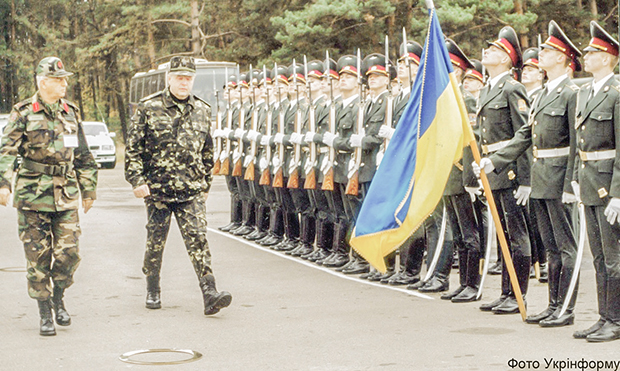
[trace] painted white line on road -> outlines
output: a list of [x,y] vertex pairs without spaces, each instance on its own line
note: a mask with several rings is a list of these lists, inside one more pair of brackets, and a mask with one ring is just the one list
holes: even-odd
[[314,269],[319,270],[340,278],[380,288],[396,291],[421,298],[430,300],[434,300],[434,298],[418,292],[401,288],[389,286],[350,276],[345,275],[328,268],[319,266],[315,264],[285,254],[259,245],[255,243],[248,241],[243,238],[235,236],[225,232],[215,229],[209,227],[208,230],[221,235],[261,250],[298,263]]

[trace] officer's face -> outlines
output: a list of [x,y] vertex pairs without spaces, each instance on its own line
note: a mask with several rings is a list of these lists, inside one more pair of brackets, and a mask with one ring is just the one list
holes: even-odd
[[391,91],[393,96],[397,96],[400,92],[401,88],[401,86],[398,80],[393,80],[390,82],[391,86]]
[[188,76],[173,74],[169,74],[168,81],[171,93],[177,98],[181,100],[186,99],[191,93],[193,87],[195,76]]
[[463,88],[469,92],[473,94],[478,91],[482,89],[483,85],[484,86],[482,82],[477,79],[473,78],[465,78],[463,81]]
[[603,52],[595,51],[590,51],[585,54],[584,59],[584,69],[586,72],[595,73],[603,68],[607,65],[606,60],[607,53]]
[[231,102],[239,99],[239,93],[237,88],[231,88],[233,89],[229,89],[229,94]]
[[[317,94],[321,92],[322,88],[322,83],[321,79],[314,77],[308,77],[308,78],[310,89],[313,94]],[[313,96],[313,99],[317,97]]]
[[357,78],[354,76],[348,73],[343,73],[340,75],[340,79],[339,86],[340,90],[344,92],[349,92],[357,88]]
[[377,91],[382,91],[386,89],[389,82],[389,78],[386,76],[381,74],[371,73],[368,77],[368,85],[370,89],[370,90]]
[[542,83],[543,78],[543,74],[541,70],[537,68],[530,66],[526,66],[523,68],[521,82],[524,84],[532,84],[538,82]]
[[539,67],[546,70],[554,67],[560,64],[565,64],[566,56],[562,53],[556,50],[543,48],[539,52],[539,58],[538,56],[539,63]]
[[508,62],[510,60],[508,55],[505,51],[493,45],[488,48],[484,50],[482,64],[488,67],[500,66],[501,65]]
[[42,92],[48,97],[55,102],[65,96],[68,83],[66,77],[47,77],[42,79],[39,87]]
[[[403,59],[404,60],[398,61],[397,77],[398,75],[399,80],[403,81],[407,81],[409,78],[409,73],[407,69],[407,61]],[[409,61],[409,65],[411,72],[411,77],[414,78],[417,74],[417,72],[419,67],[417,63],[410,59]]]

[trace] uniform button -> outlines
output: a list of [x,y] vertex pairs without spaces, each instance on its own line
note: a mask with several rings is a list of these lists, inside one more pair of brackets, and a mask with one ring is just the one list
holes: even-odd
[[486,128],[483,128],[482,131],[485,132],[486,132]]
[[598,117],[599,121],[601,118],[600,114]]
[[533,150],[537,150],[537,146],[533,146]]
[[487,140],[483,140],[483,141],[486,145],[487,141]]
[[536,138],[537,136],[537,134],[533,134],[533,138]]
[[585,168],[585,164],[582,164],[581,167],[584,168]]
[[580,140],[580,143],[584,143],[585,141],[582,137]]
[[585,130],[585,125],[581,127],[582,131]]
[[552,111],[552,115],[555,115],[555,111]]
[[486,120],[486,117],[483,117],[483,120]]
[[534,120],[533,125],[537,125],[537,121],[535,121]]
[[533,158],[533,162],[537,162],[537,158]]

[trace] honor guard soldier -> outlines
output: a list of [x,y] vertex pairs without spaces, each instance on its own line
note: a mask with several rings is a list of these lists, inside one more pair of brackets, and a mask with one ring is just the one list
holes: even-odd
[[538,48],[528,48],[523,53],[523,67],[521,77],[521,83],[525,86],[530,102],[534,102],[538,94],[542,91],[542,87],[545,74],[543,70],[539,66],[539,53]]
[[221,159],[222,165],[220,173],[225,176],[227,186],[231,195],[231,220],[229,224],[218,228],[220,231],[227,232],[239,228],[242,222],[242,204],[235,178],[232,175],[232,171],[230,167],[232,162],[233,150],[236,144],[232,139],[232,132],[238,123],[239,111],[240,104],[239,99],[239,90],[237,87],[237,76],[230,75],[226,85],[227,99],[227,107],[226,112],[223,116],[223,120],[221,132],[214,131],[214,137],[220,137],[225,139],[228,144],[223,150]]
[[337,63],[339,76],[339,90],[342,95],[342,101],[336,112],[337,133],[327,132],[323,133],[323,143],[336,151],[336,158],[334,164],[334,176],[333,191],[328,199],[332,210],[332,214],[336,216],[337,220],[334,227],[333,236],[334,237],[331,254],[325,259],[316,261],[316,263],[327,267],[341,267],[348,263],[350,247],[347,238],[352,222],[345,210],[344,200],[348,181],[348,167],[353,151],[349,140],[354,131],[354,127],[357,121],[358,105],[360,100],[358,82],[359,76],[357,56],[345,55],[339,59]]
[[576,338],[585,338],[590,342],[600,342],[620,339],[620,226],[617,221],[620,210],[620,152],[616,149],[620,140],[620,86],[613,73],[618,61],[619,42],[592,20],[590,24],[591,41],[585,49],[584,69],[593,75],[593,81],[582,86],[578,94],[576,113],[576,144],[579,158],[574,179],[575,194],[578,194],[585,207],[585,221],[596,274],[599,320],[587,330],[577,331],[572,335]]
[[[480,279],[479,268],[480,264],[481,242],[478,223],[472,200],[464,187],[464,180],[463,167],[462,162],[454,165],[444,191],[444,202],[446,206],[446,212],[452,232],[454,244],[458,249],[459,265],[459,288],[441,297],[442,299],[454,302],[468,302],[477,300],[477,296]],[[447,39],[446,45],[453,67],[457,81],[462,81],[466,71],[475,67],[463,52],[453,40]],[[439,283],[448,282],[452,255],[452,252],[444,247],[436,272],[436,279]],[[459,87],[469,115],[475,118],[476,106],[476,101],[472,94],[466,91],[460,83]],[[464,151],[472,151],[467,146]],[[474,158],[470,154],[467,158]],[[423,286],[420,290],[425,291]],[[439,286],[436,282],[435,286]]]
[[[498,39],[490,43],[490,47],[485,50],[482,62],[485,66],[490,76],[488,83],[481,93],[478,109],[478,123],[481,129],[481,145],[483,155],[487,156],[505,147],[519,129],[526,124],[529,110],[529,102],[524,86],[514,79],[511,72],[512,68],[521,68],[521,51],[516,31],[507,25],[499,33]],[[502,226],[507,233],[508,244],[512,255],[519,286],[523,295],[527,292],[531,259],[531,250],[525,215],[525,207],[530,191],[529,162],[527,156],[521,156],[517,161],[517,165],[511,164],[501,171],[489,174],[489,180],[497,206]],[[480,309],[484,311],[492,311],[497,314],[518,313],[519,309],[515,295],[512,290],[508,273],[504,266],[502,273],[502,289],[500,298],[491,303],[482,305]]]
[[73,74],[66,71],[61,60],[55,57],[46,57],[40,61],[36,69],[36,78],[38,90],[33,97],[15,105],[9,117],[0,146],[0,205],[7,206],[12,187],[14,164],[19,153],[24,159],[17,170],[14,188],[14,205],[17,209],[19,236],[23,243],[27,261],[28,292],[30,297],[38,301],[40,316],[40,336],[56,335],[52,313],[53,306],[56,323],[61,326],[70,326],[71,318],[64,306],[63,297],[65,289],[72,285],[74,273],[80,261],[78,250],[78,239],[81,233],[78,214],[79,201],[81,193],[84,212],[88,212],[96,198],[97,165],[89,150],[85,139],[78,108],[72,103],[63,99],[66,93],[67,77]]
[[465,74],[462,84],[464,89],[473,95],[477,102],[479,98],[480,91],[484,87],[485,81],[484,71],[482,63],[478,60],[474,59],[469,59],[473,66],[473,68],[468,69]]
[[270,73],[270,77],[273,85],[272,94],[273,99],[270,99],[271,113],[272,120],[271,125],[271,135],[265,135],[261,137],[261,145],[267,146],[268,144],[272,149],[272,155],[269,164],[271,175],[269,180],[265,179],[265,187],[270,189],[269,193],[273,195],[274,200],[270,205],[269,224],[269,230],[267,236],[262,239],[256,241],[259,245],[271,247],[277,245],[283,240],[284,230],[284,213],[282,201],[277,189],[273,185],[275,184],[278,171],[282,163],[281,155],[279,149],[282,144],[276,145],[274,140],[275,136],[284,129],[284,115],[288,107],[288,78],[286,75],[287,68],[284,66],[278,66],[273,68]]
[[[532,190],[529,202],[536,225],[532,226],[541,234],[542,249],[548,253],[548,273],[549,305],[543,312],[526,318],[527,323],[537,323],[543,327],[554,327],[573,324],[574,318],[574,307],[577,294],[576,289],[571,293],[567,292],[574,272],[577,248],[572,228],[570,209],[562,202],[570,203],[576,200],[570,183],[572,179],[575,151],[575,111],[578,87],[566,75],[566,68],[572,60],[582,54],[555,22],[551,21],[549,25],[549,37],[541,46],[538,66],[545,70],[549,80],[533,104],[528,124],[522,127],[507,146],[481,161],[481,166],[488,172],[492,171],[501,172],[520,157],[531,146],[533,150],[533,163],[530,171]],[[566,300],[570,301],[565,313],[560,316],[561,309]]]
[[132,121],[128,136],[125,158],[125,177],[132,186],[134,195],[145,200],[148,218],[147,227],[147,246],[142,270],[147,278],[147,292],[146,307],[150,309],[161,309],[160,290],[160,273],[164,248],[170,225],[172,214],[174,214],[199,281],[203,296],[205,316],[214,314],[231,303],[233,297],[227,292],[217,292],[211,264],[211,258],[207,238],[206,199],[211,185],[213,161],[213,144],[210,131],[211,108],[206,102],[191,93],[196,71],[193,57],[176,57],[171,58],[168,74],[168,87],[162,91],[142,99]]

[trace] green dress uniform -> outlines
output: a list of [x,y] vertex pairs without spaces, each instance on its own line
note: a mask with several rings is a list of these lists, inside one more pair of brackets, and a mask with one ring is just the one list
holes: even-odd
[[80,261],[78,250],[78,238],[81,233],[78,215],[80,192],[83,199],[96,199],[97,165],[89,150],[84,135],[78,108],[70,102],[62,99],[56,104],[50,105],[43,102],[38,92],[32,97],[14,106],[5,129],[0,148],[0,188],[11,187],[14,164],[19,154],[23,160],[16,174],[14,192],[14,205],[18,211],[19,236],[24,245],[27,261],[28,290],[30,297],[39,300],[47,300],[51,295],[51,278],[55,289],[69,287],[73,282],[73,275]]

